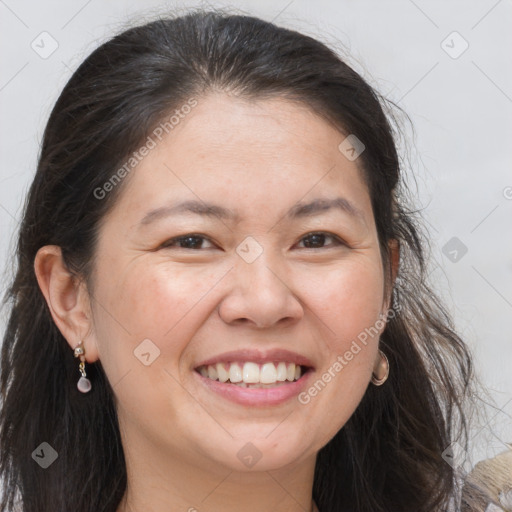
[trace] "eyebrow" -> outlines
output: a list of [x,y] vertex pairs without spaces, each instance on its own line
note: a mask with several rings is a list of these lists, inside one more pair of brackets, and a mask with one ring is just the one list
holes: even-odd
[[[140,220],[139,227],[144,226],[154,222],[162,218],[187,213],[191,213],[212,218],[222,219],[237,222],[240,220],[240,215],[236,212],[221,206],[197,200],[188,200],[179,203],[160,207],[150,211]],[[364,213],[347,199],[340,197],[332,199],[323,199],[319,198],[307,203],[299,203],[295,205],[285,214],[285,218],[289,220],[314,216],[319,215],[334,209],[341,211],[364,222]]]

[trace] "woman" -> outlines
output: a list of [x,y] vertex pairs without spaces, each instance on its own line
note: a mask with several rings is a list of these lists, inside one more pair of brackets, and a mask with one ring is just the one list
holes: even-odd
[[457,464],[447,462],[453,446],[467,447],[464,405],[472,384],[472,363],[467,347],[453,330],[447,314],[426,283],[422,236],[408,207],[392,127],[378,94],[331,50],[314,39],[255,18],[199,11],[177,18],[163,19],[125,31],[96,49],[74,73],[58,99],[46,127],[38,168],[28,197],[19,236],[17,273],[6,297],[11,309],[2,349],[1,471],[4,478],[3,510],[11,510],[18,490],[19,506],[22,511],[260,511],[440,511],[457,506]]

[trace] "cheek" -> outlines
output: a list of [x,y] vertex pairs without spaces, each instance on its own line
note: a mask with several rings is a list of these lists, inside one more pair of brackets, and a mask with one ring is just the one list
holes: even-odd
[[317,369],[316,378],[300,398],[304,408],[304,413],[322,434],[317,440],[319,448],[333,436],[350,418],[366,391],[377,351],[377,342],[379,333],[375,334],[375,325],[383,329],[383,322],[379,321],[383,299],[383,278],[379,262],[375,260],[372,264],[361,259],[339,267],[326,273],[322,280],[315,280],[315,286],[311,286],[308,294],[309,304],[321,321],[318,324],[322,332],[319,351],[323,353],[322,367]]
[[164,402],[169,411],[174,410],[165,392],[157,399],[148,401],[147,390],[161,390],[163,385],[179,396],[180,387],[170,375],[178,376],[180,362],[190,340],[194,334],[199,316],[204,315],[204,298],[222,277],[226,271],[201,270],[197,268],[180,269],[176,266],[155,264],[146,266],[142,261],[137,265],[132,265],[129,272],[113,268],[103,274],[108,276],[97,289],[97,305],[95,311],[95,324],[101,361],[110,382],[124,408],[138,416],[138,408],[151,415],[161,415]]
[[[164,352],[171,350],[175,353],[182,349],[187,339],[185,328],[193,314],[202,304],[202,300],[215,286],[225,273],[224,269],[187,268],[166,264],[157,264],[146,265],[142,260],[139,264],[131,266],[129,271],[116,275],[114,269],[109,280],[104,287],[104,303],[108,305],[109,314],[100,311],[117,339],[124,340],[133,346],[132,350],[143,340],[147,338],[151,340]],[[112,286],[115,281],[118,286]]]
[[341,349],[362,331],[375,323],[381,312],[383,300],[383,277],[378,261],[371,261],[361,258],[360,260],[348,262],[335,268],[328,269],[322,274],[317,274],[313,280],[305,280],[303,289],[307,288],[304,294],[309,306],[314,309],[315,314],[323,320],[326,327],[327,339],[331,340],[332,349]]
[[[172,340],[172,351],[183,350],[186,340],[193,336],[191,323],[198,314],[205,314],[204,308],[212,308],[209,294],[222,280],[230,268],[224,266],[212,268],[198,266],[186,268],[180,265],[158,264],[146,265],[142,261],[122,275],[115,275],[115,268],[104,290],[107,295],[104,300],[111,314],[106,319],[114,330],[116,338],[127,339],[127,333],[134,346],[148,337],[160,347],[169,350],[169,340]],[[327,339],[334,338],[334,344],[344,343],[375,322],[381,310],[383,281],[378,262],[364,256],[332,266],[318,267],[313,269],[295,268],[293,282],[296,287],[293,291],[326,326]],[[115,281],[120,284],[112,286]]]

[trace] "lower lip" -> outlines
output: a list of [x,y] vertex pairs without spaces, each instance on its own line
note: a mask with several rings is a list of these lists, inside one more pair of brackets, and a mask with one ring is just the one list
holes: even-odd
[[196,371],[193,372],[208,389],[218,394],[231,401],[242,405],[259,406],[264,406],[279,405],[296,396],[305,388],[313,370],[309,370],[296,381],[291,382],[271,388],[244,388],[231,383],[224,383],[204,377]]

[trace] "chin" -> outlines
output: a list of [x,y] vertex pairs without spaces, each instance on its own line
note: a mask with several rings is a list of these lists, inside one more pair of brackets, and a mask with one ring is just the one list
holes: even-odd
[[215,453],[211,453],[212,457],[232,471],[251,472],[278,470],[299,463],[303,460],[314,455],[315,451],[311,447],[311,443],[307,442],[304,435],[298,432],[291,433],[289,427],[278,434],[272,434],[272,429],[279,424],[280,419],[272,428],[266,428],[263,434],[260,429],[245,429],[244,435],[238,435],[222,448],[222,444],[216,444],[216,448],[221,448]]

